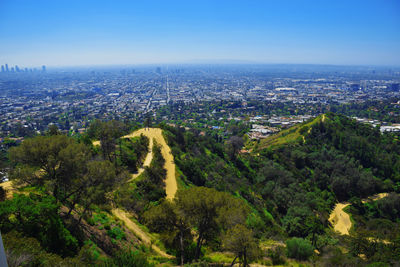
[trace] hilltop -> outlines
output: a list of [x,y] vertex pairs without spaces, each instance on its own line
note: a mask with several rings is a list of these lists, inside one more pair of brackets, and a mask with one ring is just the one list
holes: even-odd
[[264,148],[272,147],[276,147],[284,145],[296,144],[297,143],[305,142],[305,136],[310,133],[312,127],[324,121],[325,123],[326,115],[324,114],[312,119],[311,121],[293,126],[288,129],[283,130],[278,133],[267,138],[262,140],[258,146],[258,149],[262,150]]

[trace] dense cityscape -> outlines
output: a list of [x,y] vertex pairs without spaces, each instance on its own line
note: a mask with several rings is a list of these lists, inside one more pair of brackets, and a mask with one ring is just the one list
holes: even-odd
[[[120,67],[53,69],[46,70],[45,66],[33,69],[10,67],[6,64],[1,67],[0,78],[0,130],[3,137],[15,132],[16,128],[39,132],[46,130],[50,124],[55,124],[62,130],[84,131],[90,121],[96,118],[105,120],[116,119],[143,118],[144,114],[156,114],[162,107],[179,104],[191,105],[203,102],[228,101],[241,102],[239,109],[244,113],[250,109],[246,101],[258,101],[262,103],[289,103],[296,106],[307,106],[358,103],[370,100],[382,101],[399,98],[400,71],[395,68],[373,67],[350,67],[307,65],[181,65]],[[318,115],[318,110],[307,109],[299,112],[295,115]],[[271,120],[271,116],[281,114],[265,114],[260,113],[252,114],[259,116],[270,115],[264,120]],[[178,114],[172,114],[168,117],[164,113],[163,120],[169,120]],[[293,125],[275,118],[279,125]],[[222,115],[234,116],[230,113]]]

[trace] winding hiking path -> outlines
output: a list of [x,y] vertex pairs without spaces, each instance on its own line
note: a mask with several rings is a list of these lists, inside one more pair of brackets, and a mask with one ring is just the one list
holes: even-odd
[[[137,173],[133,174],[131,180],[137,177],[144,171],[144,167],[149,166],[151,162],[153,157],[152,152],[152,148],[154,140],[161,146],[161,151],[162,155],[165,160],[164,168],[165,168],[167,172],[165,181],[166,199],[173,199],[176,193],[177,189],[177,184],[175,176],[175,165],[172,153],[170,148],[167,144],[162,134],[162,130],[159,128],[143,128],[122,137],[123,138],[133,138],[141,135],[142,134],[149,138],[149,152],[146,157],[142,167],[138,171]],[[100,141],[94,141],[92,145],[100,145]]]
[[[165,160],[165,163],[164,167],[167,172],[165,181],[166,197],[168,199],[173,199],[177,190],[177,184],[175,176],[175,165],[171,150],[167,144],[162,134],[162,130],[158,128],[144,128],[131,133],[121,138],[131,138],[139,136],[142,134],[149,138],[149,151],[141,168],[139,168],[138,172],[132,175],[130,181],[142,174],[146,166],[150,166],[153,157],[152,148],[155,140],[161,147],[161,153]],[[151,247],[155,252],[164,257],[168,258],[172,258],[174,257],[166,253],[157,246],[152,244],[150,236],[138,226],[136,222],[130,219],[131,215],[127,212],[118,208],[112,208],[112,214],[125,223],[126,227],[132,231],[137,236],[147,245]],[[94,141],[92,145],[100,145],[100,141]]]
[[[167,171],[165,183],[166,187],[166,199],[173,199],[177,190],[177,184],[175,176],[175,165],[171,150],[167,144],[162,134],[162,130],[158,128],[147,128],[138,130],[121,138],[133,138],[142,134],[149,138],[149,151],[144,161],[142,166],[137,173],[133,174],[130,180],[132,180],[142,174],[146,166],[150,166],[153,157],[152,148],[155,140],[161,147],[161,153],[165,160],[165,164],[164,167]],[[136,222],[130,219],[131,214],[118,208],[112,208],[112,214],[125,223],[126,227],[136,234],[144,243],[152,248],[155,252],[164,257],[169,258],[173,258],[175,257],[166,253],[157,246],[152,244],[151,237],[138,226]],[[11,197],[15,189],[13,186],[11,181],[0,183],[3,188],[7,190],[7,198]],[[92,145],[100,145],[100,141],[94,141]]]
[[[330,214],[329,221],[332,225],[335,231],[339,232],[342,235],[349,235],[349,231],[352,225],[352,223],[349,214],[344,211],[345,208],[351,204],[346,202],[345,202],[343,203],[338,203]],[[371,201],[375,201],[385,197],[389,194],[387,193],[380,193],[364,199],[362,199],[362,203],[366,203]]]
[[[148,154],[147,154],[142,166],[138,169],[137,173],[134,173],[129,181],[131,181],[133,180],[142,174],[146,167],[150,166],[151,162],[153,158],[152,148],[153,146],[153,138],[149,138]],[[125,136],[122,138],[130,138],[138,136],[140,136],[140,134],[136,134],[129,137],[125,137]]]
[[[165,164],[164,167],[167,172],[165,182],[166,188],[166,199],[173,199],[176,193],[177,189],[177,184],[175,176],[175,166],[173,157],[171,151],[164,138],[162,134],[162,130],[158,128],[143,128],[121,138],[131,138],[139,136],[142,134],[149,138],[149,151],[143,164],[136,174],[133,174],[131,180],[136,178],[144,171],[144,167],[149,166],[153,158],[152,151],[154,140],[161,146],[161,153],[165,160]],[[170,255],[161,250],[158,246],[151,244],[151,237],[145,232],[133,221],[129,217],[131,216],[126,212],[117,208],[113,208],[112,212],[115,216],[124,222],[126,226],[138,236],[146,245],[151,246],[151,248],[161,256],[169,258],[174,258]]]
[[[138,136],[142,134],[150,139],[150,143],[151,145],[154,139],[161,147],[161,151],[162,155],[165,160],[165,164],[164,167],[167,172],[165,181],[166,199],[173,199],[176,193],[177,189],[177,184],[175,174],[175,165],[172,153],[170,148],[167,144],[162,134],[162,130],[159,128],[143,128],[121,138],[130,138]],[[149,159],[149,155],[147,155],[144,165],[145,166],[151,162],[152,156]],[[149,154],[153,152],[151,152],[152,144],[151,146],[149,150]]]

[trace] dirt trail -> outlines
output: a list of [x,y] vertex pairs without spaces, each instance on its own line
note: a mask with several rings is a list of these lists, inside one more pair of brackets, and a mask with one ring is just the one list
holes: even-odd
[[337,203],[335,207],[330,216],[329,220],[333,226],[335,231],[336,231],[343,235],[349,235],[349,231],[352,225],[349,214],[345,213],[343,209],[350,205],[349,203]]
[[[173,199],[177,190],[177,184],[175,176],[175,166],[173,156],[170,148],[167,144],[162,134],[162,130],[159,128],[145,128],[136,131],[130,134],[122,137],[125,138],[131,138],[142,134],[147,137],[151,140],[154,139],[161,147],[162,156],[164,157],[165,163],[164,167],[167,172],[165,182],[166,188],[166,199]],[[146,164],[147,157],[145,161]]]
[[151,138],[149,138],[149,150],[143,163],[142,167],[139,168],[137,173],[132,174],[132,176],[130,180],[128,181],[132,181],[133,180],[142,174],[146,167],[150,166],[151,162],[153,158],[152,148],[153,146],[153,139]]
[[[161,147],[162,156],[164,157],[165,161],[164,167],[167,172],[165,181],[166,199],[173,199],[177,190],[177,184],[175,176],[175,166],[173,157],[170,148],[167,144],[162,134],[162,130],[159,128],[143,128],[122,137],[123,138],[131,138],[139,136],[142,134],[147,137],[148,137],[150,141],[149,146],[149,152],[147,155],[143,165],[136,174],[132,174],[131,180],[137,177],[144,171],[144,167],[149,166],[152,160],[152,152],[153,140],[155,140]],[[93,146],[100,145],[100,141],[93,141]]]
[[[329,221],[333,226],[335,231],[339,232],[342,235],[349,235],[349,231],[352,225],[349,214],[344,211],[345,208],[351,204],[349,203],[338,203],[330,214]],[[375,201],[385,197],[388,196],[388,193],[381,193],[369,197],[365,199],[362,199],[362,203],[366,203],[371,201]]]
[[159,247],[151,243],[151,238],[135,223],[129,218],[129,214],[126,212],[120,209],[114,208],[112,211],[113,214],[125,223],[126,227],[128,228],[135,233],[135,235],[139,237],[144,243],[152,248],[155,252],[164,257],[168,258],[172,258],[174,257],[170,255],[161,250]]
[[[165,164],[164,167],[167,171],[165,183],[166,185],[166,199],[173,199],[177,190],[177,184],[175,176],[175,166],[173,157],[171,151],[164,138],[162,134],[162,130],[158,128],[150,128],[148,129],[141,129],[134,132],[121,138],[132,138],[138,136],[143,135],[149,138],[149,152],[147,155],[143,165],[138,171],[138,173],[132,175],[132,179],[134,179],[140,175],[144,170],[144,166],[149,166],[151,162],[153,157],[152,150],[154,139],[161,147],[161,153],[165,160]],[[130,219],[128,213],[120,209],[115,208],[111,211],[115,216],[124,222],[128,228],[134,232],[146,245],[151,246],[151,248],[161,256],[169,258],[173,258],[174,257],[166,253],[156,246],[151,244],[151,239],[148,234],[143,231],[135,222]]]
[[5,181],[7,182],[0,183],[0,186],[3,187],[4,190],[6,190],[6,197],[7,199],[12,197],[13,192],[15,192],[15,189],[12,184],[12,181]]
[[[144,167],[149,166],[153,157],[152,152],[153,140],[156,140],[161,146],[161,151],[165,161],[164,167],[167,171],[167,176],[165,182],[167,199],[173,199],[177,190],[177,184],[175,176],[175,166],[173,157],[171,151],[162,134],[162,130],[158,128],[152,128],[148,129],[141,129],[123,137],[124,138],[130,138],[138,136],[142,134],[149,138],[149,151],[142,166],[136,174],[132,174],[132,179],[134,179],[140,175],[144,171]],[[126,224],[127,227],[135,233],[146,245],[150,246],[155,252],[164,257],[168,258],[172,258],[174,257],[161,250],[158,246],[151,244],[151,239],[135,222],[129,219],[129,213],[117,208],[112,209],[112,213]],[[11,196],[14,190],[11,180],[0,184],[3,188],[7,190],[7,198]],[[92,145],[100,145],[100,141],[94,141]]]
[[375,201],[386,197],[390,194],[387,193],[380,193],[369,197],[365,199],[362,199],[362,203],[366,203],[371,201]]

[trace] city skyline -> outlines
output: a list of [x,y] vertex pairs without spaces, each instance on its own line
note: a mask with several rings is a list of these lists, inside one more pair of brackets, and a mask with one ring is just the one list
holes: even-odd
[[337,1],[333,3],[326,1],[309,1],[300,3],[296,1],[254,1],[250,3],[239,1],[219,1],[215,3],[211,1],[194,2],[174,1],[170,2],[154,1],[150,3],[121,1],[111,3],[106,1],[33,1],[11,1],[5,0],[0,2],[0,62],[6,63],[10,66],[21,65],[28,67],[41,66],[119,65],[197,63],[245,63],[268,64],[318,64],[341,65],[399,65],[400,59],[400,3],[396,1]]

